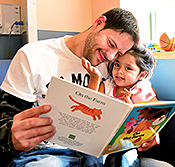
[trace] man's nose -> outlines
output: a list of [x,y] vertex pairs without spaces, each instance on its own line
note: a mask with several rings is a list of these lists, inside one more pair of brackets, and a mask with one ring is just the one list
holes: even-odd
[[115,50],[113,50],[109,50],[111,51],[106,51],[106,55],[107,59],[111,61],[112,60],[116,59],[118,55],[117,52],[118,54],[118,50],[113,51]]

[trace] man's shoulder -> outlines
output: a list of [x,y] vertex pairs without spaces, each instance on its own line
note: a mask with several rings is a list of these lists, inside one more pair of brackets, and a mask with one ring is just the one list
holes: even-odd
[[57,46],[58,47],[61,43],[61,39],[62,41],[63,37],[58,37],[60,38],[54,38],[42,40],[37,41],[29,43],[23,46],[23,47],[20,49],[24,51],[30,49],[31,51],[31,48],[37,48],[44,47],[42,48],[47,47],[52,47]]
[[61,55],[63,49],[62,48],[62,39],[64,38],[51,38],[53,39],[49,39],[38,41],[32,42],[27,44],[21,48],[20,49],[15,56],[21,59],[22,58],[24,58],[36,62],[38,61],[38,58],[40,62],[42,58],[43,62],[46,58],[46,61],[49,57],[49,59],[53,59],[58,58],[58,54],[57,56],[58,50],[59,52],[60,50],[59,55]]

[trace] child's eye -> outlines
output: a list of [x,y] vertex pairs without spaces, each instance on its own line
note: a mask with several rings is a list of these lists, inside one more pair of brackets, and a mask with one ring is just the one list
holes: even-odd
[[114,65],[115,67],[119,67],[119,63],[115,63]]
[[133,70],[129,67],[126,67],[127,70]]

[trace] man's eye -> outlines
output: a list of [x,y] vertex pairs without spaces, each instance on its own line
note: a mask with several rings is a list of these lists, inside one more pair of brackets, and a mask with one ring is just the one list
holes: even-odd
[[112,47],[113,49],[114,45],[109,39],[109,43],[110,47]]

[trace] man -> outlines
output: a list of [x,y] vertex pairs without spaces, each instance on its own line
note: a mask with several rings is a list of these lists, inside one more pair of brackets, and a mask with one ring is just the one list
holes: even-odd
[[[71,150],[46,147],[34,147],[55,134],[56,130],[52,123],[51,118],[42,118],[38,115],[49,112],[52,106],[47,105],[42,105],[50,80],[53,75],[57,76],[84,86],[88,85],[89,76],[81,65],[81,57],[84,57],[90,61],[93,66],[99,66],[99,71],[101,67],[102,76],[105,76],[105,69],[101,63],[107,61],[115,59],[118,54],[123,54],[139,42],[139,31],[137,21],[131,13],[118,8],[114,8],[101,16],[93,23],[91,27],[79,34],[73,37],[66,37],[41,41],[29,44],[20,49],[14,58],[10,66],[6,77],[1,87],[6,93],[3,93],[2,98],[3,102],[0,106],[5,114],[1,116],[6,123],[2,125],[5,129],[0,141],[1,147],[1,157],[18,157],[10,166],[17,164],[22,166],[28,163],[28,166],[32,165],[49,166],[56,164],[60,166],[78,165],[83,166],[101,166],[102,164],[101,160],[94,157]],[[14,114],[13,123],[9,117],[13,116]],[[30,151],[26,153],[19,154],[26,151]],[[30,107],[39,105],[39,107]]]

